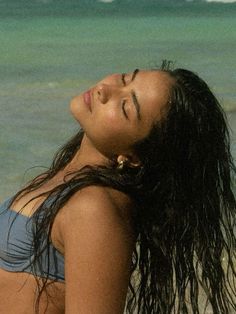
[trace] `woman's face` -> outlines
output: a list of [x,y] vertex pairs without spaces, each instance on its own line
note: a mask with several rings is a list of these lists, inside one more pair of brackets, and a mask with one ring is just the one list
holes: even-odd
[[167,73],[160,71],[143,71],[135,70],[133,73],[109,75],[99,82],[88,91],[73,98],[70,105],[71,111],[76,120],[77,119],[91,143],[102,153],[107,156],[126,154],[132,153],[132,147],[134,143],[146,137],[149,133],[154,123],[161,119],[161,116],[168,102],[170,87],[172,83],[172,79]]

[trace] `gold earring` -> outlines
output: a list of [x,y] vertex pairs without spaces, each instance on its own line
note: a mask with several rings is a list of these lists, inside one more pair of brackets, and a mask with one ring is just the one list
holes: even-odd
[[119,161],[117,168],[120,170],[123,170],[125,162],[125,160],[120,160],[122,161]]

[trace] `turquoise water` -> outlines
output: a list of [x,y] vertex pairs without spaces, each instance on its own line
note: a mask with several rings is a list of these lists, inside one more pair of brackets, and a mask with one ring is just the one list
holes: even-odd
[[[55,150],[79,128],[70,115],[68,107],[69,101],[72,96],[86,89],[108,73],[128,71],[137,68],[152,68],[160,65],[162,59],[170,59],[176,62],[176,66],[192,69],[207,81],[221,101],[223,106],[229,114],[231,129],[236,130],[236,87],[236,5],[217,5],[211,4],[178,6],[170,5],[166,7],[141,5],[134,7],[121,4],[100,4],[90,1],[84,6],[73,3],[40,3],[24,5],[22,1],[13,1],[10,6],[3,1],[0,4],[0,107],[1,111],[0,122],[0,156],[1,166],[0,200],[20,188],[22,183],[38,172],[38,168],[25,172],[29,168],[35,166],[48,166]],[[232,150],[236,157],[235,138],[233,134]]]

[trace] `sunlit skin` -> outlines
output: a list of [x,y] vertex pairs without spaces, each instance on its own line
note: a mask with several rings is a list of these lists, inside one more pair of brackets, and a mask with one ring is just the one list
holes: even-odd
[[71,102],[70,106],[72,114],[79,123],[85,132],[85,137],[83,142],[93,146],[100,154],[109,158],[122,155],[130,157],[133,156],[132,147],[134,143],[146,137],[155,123],[160,120],[168,104],[170,88],[173,79],[166,73],[161,71],[151,71],[135,70],[134,72],[123,74],[114,74],[107,76],[90,89],[91,103],[90,107],[85,102],[83,94],[74,97]]

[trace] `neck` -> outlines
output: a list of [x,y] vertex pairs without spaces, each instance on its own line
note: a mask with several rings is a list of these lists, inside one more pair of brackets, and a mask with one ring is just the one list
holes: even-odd
[[85,166],[90,165],[106,165],[109,163],[109,159],[96,149],[86,135],[85,133],[84,135],[81,144],[80,149],[78,150],[73,158],[69,164],[65,167],[64,171],[67,172],[75,171],[80,169]]

